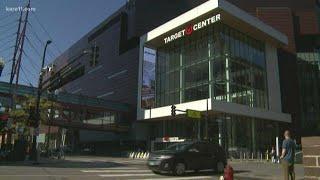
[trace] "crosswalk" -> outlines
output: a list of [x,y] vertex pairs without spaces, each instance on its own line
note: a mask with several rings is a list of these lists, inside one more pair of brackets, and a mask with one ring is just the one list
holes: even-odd
[[107,168],[95,168],[83,169],[79,170],[85,175],[89,175],[87,174],[98,176],[104,179],[123,180],[128,180],[126,179],[135,180],[158,180],[156,179],[163,180],[207,180],[218,179],[218,178],[211,175],[193,175],[195,174],[184,176],[185,177],[180,177],[169,175],[161,175],[153,173],[152,171],[144,167],[111,167]]

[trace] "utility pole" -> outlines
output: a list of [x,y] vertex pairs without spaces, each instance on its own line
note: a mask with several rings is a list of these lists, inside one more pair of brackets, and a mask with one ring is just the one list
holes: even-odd
[[11,102],[11,108],[13,108],[14,104],[13,90],[12,86],[14,78],[16,72],[15,70],[16,62],[16,58],[18,50],[20,46],[20,42],[21,38],[20,33],[22,21],[22,14],[23,16],[22,10],[20,14],[20,15],[18,28],[16,38],[15,47],[13,56],[12,61],[11,73],[10,78],[10,86]]
[[[25,38],[26,26],[28,18],[29,11],[27,11],[25,18],[23,30],[22,31],[20,35],[20,31],[22,18],[23,13],[21,12],[19,20],[19,22],[17,34],[16,43],[14,51],[12,66],[10,79],[10,83],[11,103],[11,109],[15,109],[15,96],[18,85],[19,73],[21,62],[21,58],[23,50],[24,38]],[[7,136],[8,136],[7,141],[8,146],[10,149],[12,135],[9,129]],[[17,75],[16,77],[16,81],[15,88],[12,87],[15,75]],[[20,53],[18,58],[16,61],[16,58],[18,50],[20,50]],[[27,7],[29,10],[30,6],[30,0],[29,1]]]
[[[22,31],[21,31],[21,27],[22,21],[23,12],[21,10],[19,21],[18,29],[17,33],[16,40],[15,48],[12,61],[12,66],[10,80],[10,84],[11,102],[11,107],[12,109],[16,108],[14,106],[15,95],[19,80],[19,76],[21,63],[22,56],[24,44],[26,29],[28,20],[29,12],[28,10],[26,13],[26,15],[24,19],[24,23]],[[16,76],[16,81],[15,88],[12,87],[15,76]],[[26,7],[29,9],[30,7],[30,0],[29,1]],[[19,51],[19,55],[18,55],[18,51]],[[18,58],[17,59],[17,54],[18,56]]]
[[[18,59],[16,66],[16,73],[17,77],[16,78],[16,88],[17,88],[19,81],[19,77],[21,66],[21,62],[23,50],[25,37],[26,29],[28,21],[29,11],[27,11],[26,14],[24,22],[24,25],[21,36],[21,46]],[[30,8],[30,0],[29,1],[27,7],[29,10]]]
[[14,68],[15,70],[16,57],[20,42],[20,32],[22,20],[22,14],[23,16],[22,10],[20,14],[20,15],[18,28],[16,37],[15,48],[12,60],[12,67],[11,69],[10,84],[14,83],[13,82],[13,81],[15,73]]

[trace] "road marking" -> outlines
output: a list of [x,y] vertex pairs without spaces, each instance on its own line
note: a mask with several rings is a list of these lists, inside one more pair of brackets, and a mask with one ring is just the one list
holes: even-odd
[[121,161],[107,161],[109,162],[122,163],[143,163],[141,164],[147,163],[147,161],[139,160],[133,160],[127,161],[123,161],[119,160]]
[[121,177],[136,176],[156,176],[156,174],[101,174],[103,175],[99,175],[97,176],[104,177]]
[[[96,170],[133,170],[138,169],[140,168],[132,167],[111,167],[109,168],[93,168]],[[90,171],[91,169],[90,170],[86,169],[84,169],[80,171]]]
[[[166,178],[166,177],[162,178],[158,178],[146,179],[142,179],[145,180],[154,180],[158,179],[169,180],[183,180],[198,179],[211,179],[214,177],[210,176],[193,176],[191,177],[173,177],[175,178],[170,177]],[[142,180],[140,179],[131,179],[134,180]]]
[[85,175],[81,174],[75,175],[74,174],[68,175],[70,174],[62,175],[29,175],[31,174],[24,175],[20,175],[14,174],[16,175],[0,175],[0,177],[26,177],[24,176],[29,177],[66,177],[73,176],[71,177],[84,176],[89,176],[87,177],[92,176],[96,176],[94,175]]
[[114,169],[116,170],[81,170],[81,172],[90,173],[126,173],[130,172],[128,173],[135,172],[152,172],[149,170],[143,170],[137,169],[139,170],[135,169],[137,170],[120,170]]

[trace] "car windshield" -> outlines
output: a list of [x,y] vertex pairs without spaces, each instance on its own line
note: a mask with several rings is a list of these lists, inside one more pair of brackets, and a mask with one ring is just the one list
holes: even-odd
[[171,145],[166,148],[166,150],[173,151],[182,151],[187,149],[192,143],[178,143]]

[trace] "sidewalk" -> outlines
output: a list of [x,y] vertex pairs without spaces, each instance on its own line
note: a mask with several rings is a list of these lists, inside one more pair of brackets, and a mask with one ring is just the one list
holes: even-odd
[[[26,161],[0,161],[0,165],[5,166],[30,166],[34,165],[34,161],[28,160],[24,160]],[[40,158],[38,162],[40,165],[43,164],[53,164],[62,163],[65,161],[63,160],[52,159],[46,158]]]
[[[268,162],[260,162],[244,161],[240,162],[240,161],[236,162],[232,161],[230,163],[236,173],[235,172],[235,177],[236,179],[245,180],[257,179],[266,180],[277,180],[282,179],[282,173],[281,164],[275,164]],[[295,165],[296,180],[302,180],[304,175],[304,170],[303,165],[299,164]]]

